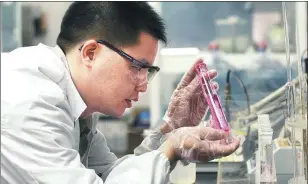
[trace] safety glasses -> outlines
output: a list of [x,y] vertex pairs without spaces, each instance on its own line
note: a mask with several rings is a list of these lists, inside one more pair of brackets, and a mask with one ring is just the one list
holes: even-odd
[[[133,67],[135,67],[138,71],[145,70],[143,69],[147,70],[147,77],[146,82],[149,83],[159,71],[161,69],[157,66],[152,66],[144,62],[138,60],[134,58],[128,54],[121,50],[117,48],[111,44],[106,41],[102,40],[97,40],[96,39],[97,43],[102,44],[106,46],[110,49],[117,53],[121,56],[125,58],[128,61],[132,63]],[[79,50],[83,49],[82,48],[82,46],[81,46]]]

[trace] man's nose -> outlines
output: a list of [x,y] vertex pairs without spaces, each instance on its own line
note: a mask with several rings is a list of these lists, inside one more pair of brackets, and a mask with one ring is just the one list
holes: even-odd
[[146,92],[148,83],[146,82],[145,82],[141,84],[136,87],[136,91],[141,92]]

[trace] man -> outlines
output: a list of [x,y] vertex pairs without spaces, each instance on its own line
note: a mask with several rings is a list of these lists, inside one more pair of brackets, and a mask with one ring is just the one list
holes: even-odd
[[[146,2],[74,2],[68,9],[62,21],[60,33],[57,40],[57,46],[53,48],[40,44],[36,46],[17,49],[9,53],[1,64],[1,143],[1,183],[17,184],[30,183],[83,184],[146,183],[167,183],[170,171],[176,160],[197,161],[207,161],[214,158],[228,155],[235,151],[240,143],[238,139],[228,145],[221,144],[217,141],[227,137],[223,132],[209,128],[202,128],[194,127],[204,115],[206,106],[203,102],[198,83],[193,66],[185,76],[174,93],[164,120],[162,127],[148,136],[136,150],[134,155],[129,155],[119,159],[108,149],[104,136],[96,128],[96,122],[92,114],[98,112],[120,118],[126,108],[130,108],[133,101],[138,101],[138,94],[146,91],[148,82],[159,71],[158,67],[153,66],[158,47],[158,40],[166,42],[164,26],[160,18]],[[209,74],[213,77],[217,74],[213,71]]]

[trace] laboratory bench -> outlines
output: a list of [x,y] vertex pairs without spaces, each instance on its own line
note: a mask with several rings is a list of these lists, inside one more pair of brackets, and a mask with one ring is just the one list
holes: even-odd
[[[217,178],[219,169],[218,164],[218,162],[207,162],[209,163],[201,164],[197,164],[196,171],[196,182],[193,184],[217,184]],[[230,173],[234,173],[238,176],[231,175],[230,174],[228,178],[233,179],[233,180],[240,176],[238,171],[240,170],[244,172],[241,173],[242,176],[242,173],[245,173],[245,169],[241,169],[241,167],[246,163],[240,162],[225,162],[227,163],[223,163],[223,171],[226,172]],[[221,182],[222,183],[226,183],[231,184],[234,182],[229,181]],[[243,180],[242,184],[243,183],[248,184],[250,183],[247,183],[247,180]],[[241,178],[239,178],[236,183],[240,183]]]
[[217,184],[217,173],[197,173],[196,176],[196,180],[195,184]]
[[220,167],[218,162],[214,161],[202,164],[197,164],[196,171],[196,184],[203,183],[210,184],[214,183],[217,184],[217,178],[219,173],[221,178],[220,180],[225,182],[219,182],[222,183],[226,183],[230,184],[234,183],[235,180],[237,184],[238,183],[242,183],[239,181],[242,181],[247,184],[247,174],[246,163],[244,162],[221,162]]

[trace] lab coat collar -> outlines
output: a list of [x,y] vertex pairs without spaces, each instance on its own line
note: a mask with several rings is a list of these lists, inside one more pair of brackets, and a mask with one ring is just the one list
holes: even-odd
[[70,69],[69,68],[67,59],[64,53],[60,47],[59,46],[55,46],[57,47],[52,48],[53,52],[61,59],[65,66],[69,75],[68,79],[67,92],[68,100],[72,110],[72,114],[74,118],[74,121],[76,121],[85,110],[87,107],[85,103],[81,97],[71,77]]

